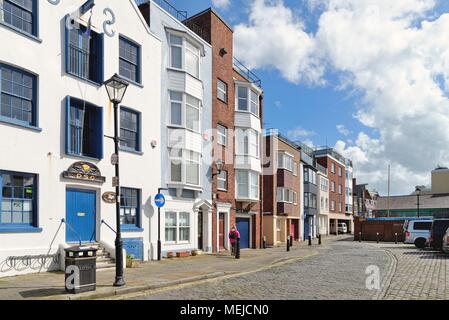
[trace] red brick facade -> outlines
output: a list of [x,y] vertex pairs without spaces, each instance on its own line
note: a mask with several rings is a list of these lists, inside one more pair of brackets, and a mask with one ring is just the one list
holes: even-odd
[[[322,156],[317,158],[317,162],[321,165],[328,169],[329,189],[329,211],[332,213],[340,214],[345,214],[345,192],[346,188],[345,184],[346,170],[345,165],[338,162],[329,156]],[[331,202],[335,200],[335,207],[333,211],[332,209]],[[332,163],[334,166],[336,172],[332,172]],[[332,190],[332,183],[336,184],[335,185],[335,190]],[[341,177],[339,174],[339,168],[341,168]],[[339,186],[341,186],[341,195],[339,192]]]

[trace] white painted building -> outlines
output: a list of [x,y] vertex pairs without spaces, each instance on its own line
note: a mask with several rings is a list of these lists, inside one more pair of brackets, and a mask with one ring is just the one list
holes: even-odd
[[186,19],[187,15],[163,1],[138,1],[140,9],[152,31],[162,40],[161,80],[161,148],[162,174],[159,187],[166,188],[166,205],[161,210],[161,227],[162,257],[171,254],[196,251],[212,252],[212,188],[211,184],[212,144],[212,49],[210,45],[180,21]]
[[[58,258],[63,248],[76,242],[99,242],[113,254],[115,234],[102,221],[115,228],[115,206],[102,200],[102,194],[113,190],[114,167],[109,160],[114,151],[114,141],[106,137],[114,134],[113,109],[102,83],[116,72],[131,81],[120,110],[120,129],[121,141],[120,162],[122,194],[122,231],[126,249],[137,257],[147,260],[155,247],[155,224],[157,216],[152,197],[156,193],[161,181],[161,127],[160,123],[161,61],[161,40],[151,32],[133,0],[95,0],[95,6],[90,8],[91,1],[77,0],[0,0],[0,76],[1,80],[0,137],[0,191],[0,277],[42,271],[59,268],[62,260]],[[82,16],[76,14],[80,8],[88,9]]]
[[318,233],[322,235],[329,235],[329,180],[327,176],[327,169],[322,166],[317,164],[318,169],[317,174],[318,191],[317,198],[319,202],[317,205],[318,209],[318,229],[319,227]]

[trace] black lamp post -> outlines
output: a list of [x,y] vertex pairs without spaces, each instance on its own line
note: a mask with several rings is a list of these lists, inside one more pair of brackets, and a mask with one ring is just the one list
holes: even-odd
[[416,188],[417,202],[417,217],[420,218],[420,197],[421,189],[418,185]]
[[122,101],[127,89],[129,83],[121,78],[116,73],[112,78],[104,82],[109,98],[114,107],[114,138],[115,154],[113,163],[115,166],[115,176],[116,198],[116,237],[115,241],[116,253],[116,276],[114,286],[119,287],[125,285],[123,274],[123,242],[121,236],[120,207],[120,202],[121,198],[120,196],[119,163],[119,144],[120,140],[119,135],[118,112],[118,106]]

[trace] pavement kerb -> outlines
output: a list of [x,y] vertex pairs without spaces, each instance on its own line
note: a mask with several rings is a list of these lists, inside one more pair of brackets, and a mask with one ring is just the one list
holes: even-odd
[[388,249],[383,249],[387,254],[390,259],[390,262],[389,267],[385,274],[385,276],[381,285],[381,290],[372,298],[375,300],[380,300],[384,299],[388,292],[391,284],[391,282],[396,271],[398,261],[396,255],[393,253]]

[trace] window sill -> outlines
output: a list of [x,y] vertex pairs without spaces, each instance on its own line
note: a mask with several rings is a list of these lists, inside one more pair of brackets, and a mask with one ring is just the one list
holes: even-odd
[[6,234],[10,233],[11,234],[16,233],[14,234],[23,233],[40,233],[44,230],[42,228],[34,227],[0,227],[0,234]]
[[193,185],[180,182],[169,182],[167,184],[169,188],[186,189],[201,192],[203,191],[203,188],[201,186],[197,185]]
[[2,22],[0,22],[0,26],[2,26],[12,31],[28,38],[38,43],[42,43],[42,39],[38,38],[38,37],[25,32],[24,31],[6,23]]
[[123,147],[120,147],[119,150],[123,152],[129,153],[142,156],[143,154],[144,156],[144,153],[140,151],[138,151],[131,149]]
[[222,192],[228,192],[228,190],[226,189],[221,189],[217,188],[217,191]]
[[260,119],[260,116],[250,111],[242,110],[235,110],[236,113],[240,113],[253,115],[255,117],[259,119]]
[[13,119],[9,119],[4,117],[0,117],[0,123],[1,123],[18,127],[25,129],[26,129],[37,132],[42,132],[42,130],[41,128],[25,124],[21,122],[17,121]]
[[140,83],[126,77],[122,76],[121,77],[129,83],[140,88],[144,88],[143,84]]
[[66,153],[67,156],[72,157],[73,157],[85,160],[94,161],[98,162],[102,160],[103,159],[92,157],[86,156],[75,154],[70,153]]
[[136,232],[142,232],[145,230],[142,228],[130,226],[121,226],[121,231],[125,233]]
[[66,75],[72,78],[75,78],[76,80],[80,80],[84,82],[88,83],[95,86],[95,87],[99,88],[103,85],[100,83],[98,83],[92,80],[84,78],[73,73],[66,71]]

